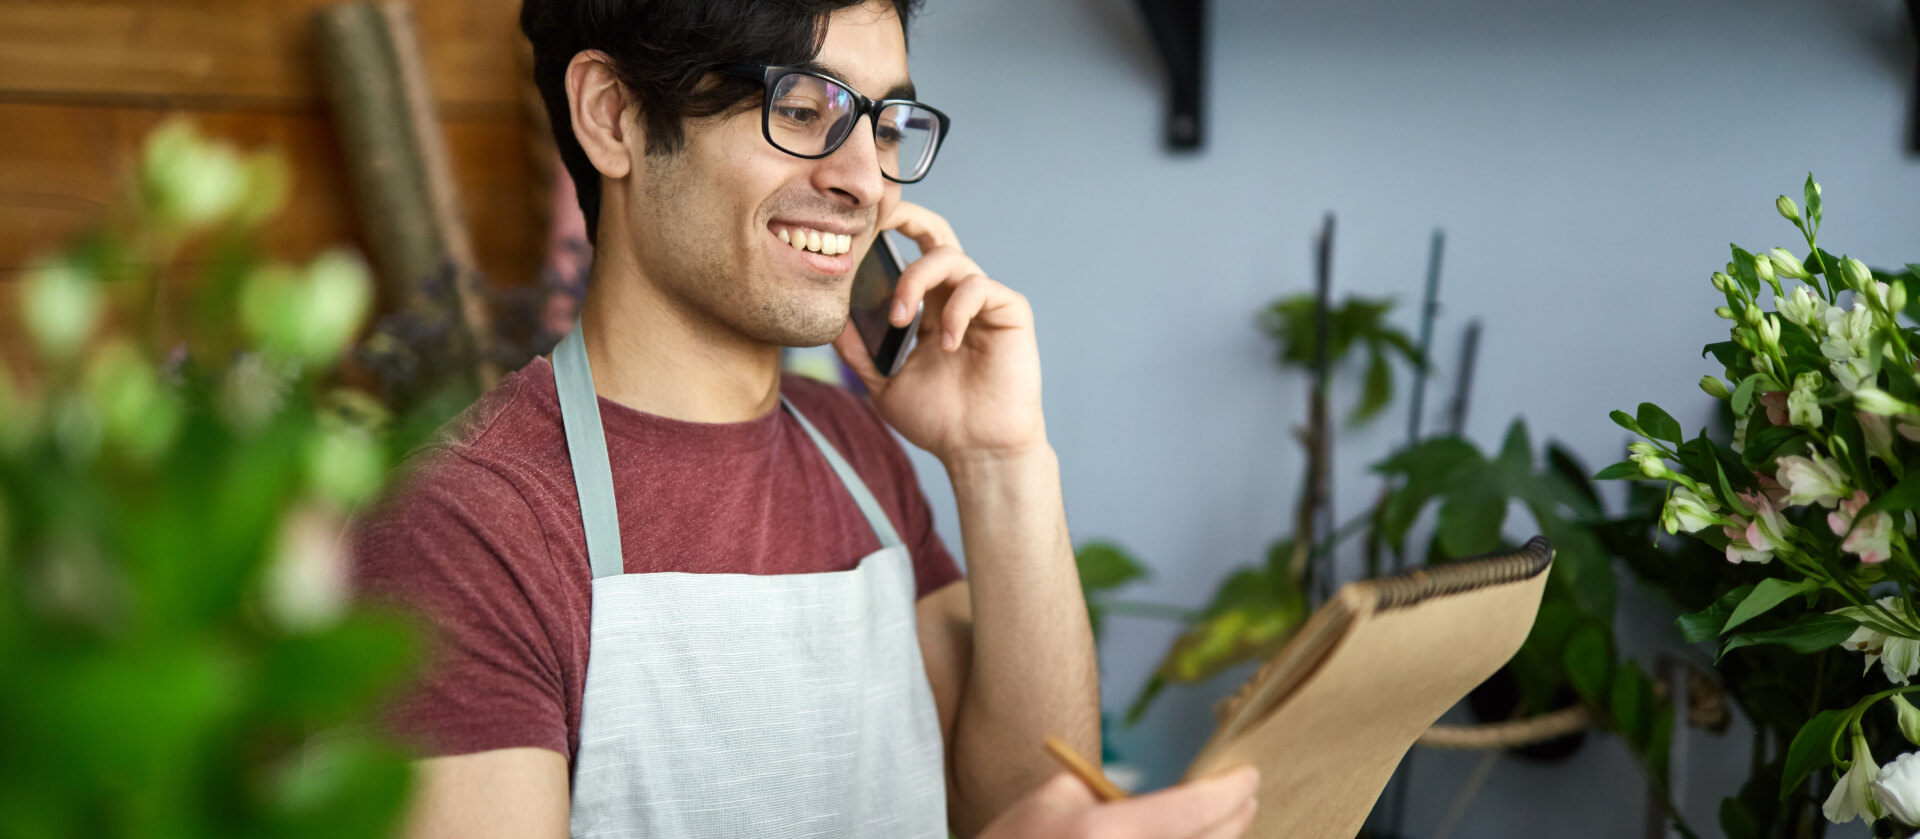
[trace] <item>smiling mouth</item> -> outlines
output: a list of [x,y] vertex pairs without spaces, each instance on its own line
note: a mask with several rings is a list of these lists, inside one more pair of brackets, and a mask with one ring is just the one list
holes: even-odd
[[830,256],[847,253],[851,248],[852,240],[851,234],[839,234],[798,226],[777,225],[772,228],[778,238],[796,250],[803,250]]

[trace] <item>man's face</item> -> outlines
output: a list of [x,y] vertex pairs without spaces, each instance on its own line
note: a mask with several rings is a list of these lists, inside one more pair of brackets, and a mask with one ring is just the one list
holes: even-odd
[[[676,154],[645,156],[639,182],[629,193],[631,229],[623,232],[634,244],[635,258],[647,278],[692,314],[763,344],[813,347],[834,340],[847,322],[852,273],[875,239],[877,222],[899,199],[899,185],[881,177],[870,119],[864,116],[840,149],[820,160],[800,159],[773,147],[762,135],[759,98],[751,109],[713,119],[688,121],[685,145]],[[831,75],[875,99],[908,82],[904,33],[890,1],[879,0],[832,13],[817,64]],[[779,233],[847,234],[851,247],[836,256],[796,248],[780,237]]]

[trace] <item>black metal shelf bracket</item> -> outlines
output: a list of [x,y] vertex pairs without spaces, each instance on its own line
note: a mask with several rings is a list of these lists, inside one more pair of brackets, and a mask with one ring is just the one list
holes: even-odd
[[1203,135],[1202,108],[1205,55],[1205,24],[1207,0],[1136,0],[1165,67],[1170,87],[1170,104],[1166,129],[1166,141],[1170,149],[1182,151],[1197,150],[1202,144]]

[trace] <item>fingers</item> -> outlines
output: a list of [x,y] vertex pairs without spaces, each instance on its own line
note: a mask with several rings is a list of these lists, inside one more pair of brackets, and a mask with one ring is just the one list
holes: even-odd
[[952,278],[979,273],[979,268],[957,248],[937,248],[926,252],[903,270],[895,288],[894,303],[888,320],[895,326],[905,326],[912,321],[912,314],[931,290]]
[[1258,771],[1248,767],[1221,776],[1180,785],[1166,790],[1107,805],[1099,809],[1094,817],[1099,823],[1094,835],[1136,837],[1140,839],[1208,839],[1240,835],[1253,816],[1247,806],[1252,803],[1259,784]]
[[921,206],[910,202],[901,201],[879,228],[883,230],[897,230],[915,241],[924,253],[940,247],[959,247],[959,242],[951,226],[944,218]]
[[941,349],[951,351],[958,348],[964,338],[968,326],[979,312],[986,306],[992,293],[998,289],[998,285],[984,275],[976,273],[964,278],[954,288],[941,312]]

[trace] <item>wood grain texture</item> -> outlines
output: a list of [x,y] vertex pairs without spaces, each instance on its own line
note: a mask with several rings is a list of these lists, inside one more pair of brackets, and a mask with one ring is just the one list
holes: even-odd
[[[155,125],[177,112],[165,109],[56,104],[0,103],[0,324],[15,325],[15,285],[33,255],[58,246],[104,215],[135,170],[141,141]],[[326,112],[197,111],[188,113],[203,133],[247,148],[278,147],[294,170],[294,186],[285,209],[265,229],[260,243],[270,257],[305,260],[329,245],[345,244],[366,250],[334,127]],[[523,125],[517,114],[504,117],[449,118],[442,122],[463,211],[473,233],[475,257],[489,285],[523,285],[536,281],[543,236],[528,197],[533,190]],[[20,338],[14,329],[0,329],[0,357],[18,356]]]
[[[67,0],[61,2],[0,0],[0,102],[68,102],[233,109],[294,109],[319,106],[324,99],[313,51],[312,13],[333,0]],[[414,4],[433,93],[443,112],[509,114],[519,98],[515,51],[522,38],[517,27],[518,0],[438,0]]]

